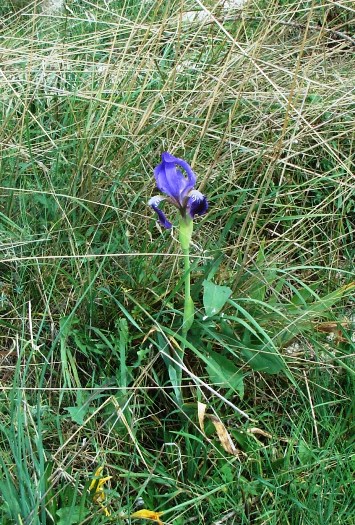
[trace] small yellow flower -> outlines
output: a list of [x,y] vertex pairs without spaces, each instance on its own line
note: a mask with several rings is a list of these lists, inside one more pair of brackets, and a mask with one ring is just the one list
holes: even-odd
[[163,523],[160,519],[160,517],[163,513],[164,512],[159,512],[151,511],[146,509],[142,509],[133,513],[130,517],[133,518],[148,519],[156,522],[160,525],[163,525]]
[[96,471],[94,475],[94,479],[90,482],[89,490],[93,495],[93,502],[99,505],[107,517],[111,514],[103,503],[105,501],[106,497],[104,490],[104,484],[113,477],[112,476],[100,477],[104,468],[101,465]]

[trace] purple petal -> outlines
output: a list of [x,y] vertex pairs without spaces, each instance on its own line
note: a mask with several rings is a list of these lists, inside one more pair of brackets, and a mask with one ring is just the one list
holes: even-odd
[[163,160],[167,162],[173,162],[184,169],[186,171],[188,184],[191,190],[195,185],[196,183],[196,176],[188,163],[182,159],[175,157],[169,153],[165,151],[162,155]]
[[[196,177],[188,164],[183,160],[175,157],[167,152],[162,153],[162,162],[154,169],[154,173],[159,190],[172,198],[178,206],[184,206],[184,201],[187,195],[193,187],[196,182]],[[187,179],[180,170],[176,168],[176,164],[186,170]]]
[[182,173],[177,170],[174,163],[167,163],[163,162],[154,169],[154,173],[158,189],[173,199],[178,204],[180,204],[180,194],[183,192],[186,185],[186,180]]
[[197,190],[192,190],[189,195],[189,198],[187,204],[187,209],[192,219],[197,215],[199,216],[205,214],[208,208],[208,203],[206,197],[202,193]]
[[150,205],[157,214],[158,216],[159,223],[164,227],[168,229],[172,228],[172,224],[167,220],[165,215],[163,211],[158,207],[160,203],[161,202],[165,200],[163,197],[159,196],[154,196],[148,201],[148,205]]

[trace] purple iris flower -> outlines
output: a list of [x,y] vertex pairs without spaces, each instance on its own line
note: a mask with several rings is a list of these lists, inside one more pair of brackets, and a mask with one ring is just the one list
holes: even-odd
[[[153,209],[157,213],[160,224],[166,228],[170,228],[173,226],[159,207],[160,203],[165,200],[176,206],[184,219],[188,213],[192,220],[197,215],[199,216],[205,214],[208,208],[207,199],[202,193],[194,189],[196,182],[196,176],[187,162],[164,151],[162,155],[162,161],[154,170],[157,188],[168,197],[156,196],[152,197],[148,203]],[[186,177],[183,173],[179,168],[181,168],[186,172]]]

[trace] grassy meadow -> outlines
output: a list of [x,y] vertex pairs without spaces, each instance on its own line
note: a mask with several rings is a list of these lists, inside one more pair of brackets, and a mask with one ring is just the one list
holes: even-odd
[[[354,237],[355,211],[355,10],[352,1],[249,0],[245,2],[206,0],[2,0],[0,10],[0,524],[4,525],[101,525],[105,524],[226,525],[355,525],[353,420],[355,317]],[[166,203],[164,209],[175,226],[171,231],[160,228],[147,200],[157,193],[153,172],[165,150],[189,162],[198,178],[197,188],[208,197],[209,213],[195,220],[191,250],[191,294],[196,308],[194,322],[186,337],[181,330],[184,302],[184,271],[175,211]],[[184,404],[175,401],[173,363],[182,347],[184,351],[181,388]]]

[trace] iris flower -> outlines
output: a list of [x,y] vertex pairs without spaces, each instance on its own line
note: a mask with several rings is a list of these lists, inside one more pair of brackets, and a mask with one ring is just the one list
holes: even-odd
[[[166,217],[164,213],[159,207],[160,203],[166,200],[175,206],[179,211],[182,218],[189,218],[193,219],[196,215],[200,216],[206,213],[208,206],[206,197],[200,192],[194,189],[196,182],[196,176],[187,162],[182,159],[176,157],[165,151],[162,155],[162,161],[154,170],[157,188],[168,197],[164,197],[159,195],[151,198],[148,203],[158,215],[159,223],[166,228],[171,228],[172,224]],[[180,168],[182,168],[186,174],[183,173]]]

